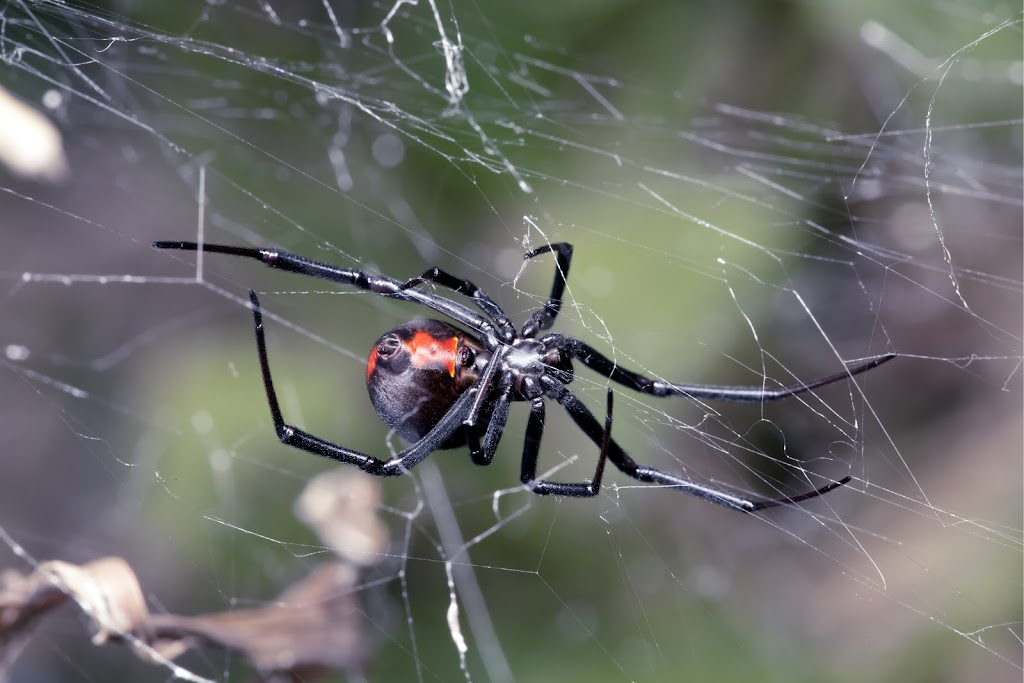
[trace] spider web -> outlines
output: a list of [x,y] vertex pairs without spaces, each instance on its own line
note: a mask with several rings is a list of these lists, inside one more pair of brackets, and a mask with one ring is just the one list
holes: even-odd
[[[525,409],[517,403],[492,467],[476,469],[461,450],[437,452],[407,477],[380,482],[382,501],[369,500],[391,535],[350,589],[362,644],[344,673],[353,680],[864,680],[1019,680],[1022,663],[1022,208],[1021,14],[1002,3],[798,3],[769,10],[610,3],[585,9],[543,2],[486,8],[470,3],[403,2],[356,7],[335,3],[226,0],[210,4],[8,2],[0,8],[0,159],[2,318],[0,529],[6,567],[27,573],[50,559],[82,564],[110,554],[125,558],[138,576],[150,611],[200,614],[279,605],[275,597],[329,555],[334,542],[316,536],[291,512],[301,491],[331,464],[277,444],[260,384],[246,290],[254,287],[265,303],[271,363],[287,420],[334,442],[383,457],[404,445],[377,421],[364,390],[365,354],[380,333],[424,310],[223,256],[155,252],[153,239],[276,246],[327,262],[406,279],[434,265],[481,285],[519,323],[546,298],[554,265],[549,256],[523,263],[522,253],[550,241],[573,242],[575,254],[558,331],[582,338],[624,366],[667,381],[776,387],[835,373],[851,362],[898,350],[901,357],[856,379],[775,404],[744,406],[644,397],[616,385],[614,436],[637,461],[748,496],[791,496],[850,474],[851,484],[800,506],[745,516],[608,472],[602,496],[588,501],[537,498],[518,486]],[[155,662],[87,642],[81,617],[69,613],[44,620],[6,660],[11,679],[109,680],[230,679],[254,664],[236,647]],[[551,404],[540,469],[559,481],[591,477],[596,448]],[[607,382],[582,367],[570,388],[600,416]]]

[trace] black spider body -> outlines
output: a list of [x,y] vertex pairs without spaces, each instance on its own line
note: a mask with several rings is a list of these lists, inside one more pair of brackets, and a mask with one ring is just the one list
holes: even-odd
[[[892,352],[808,383],[776,389],[667,383],[623,368],[581,340],[554,333],[537,338],[537,334],[552,327],[561,308],[573,247],[565,242],[546,245],[525,254],[526,260],[550,251],[556,255],[556,273],[548,301],[528,318],[519,333],[497,303],[471,282],[434,268],[406,281],[334,266],[278,250],[186,242],[155,242],[157,248],[229,254],[259,260],[270,267],[360,288],[380,295],[423,305],[457,322],[462,328],[436,319],[415,320],[395,327],[375,342],[368,358],[366,378],[370,399],[382,421],[412,445],[386,461],[330,442],[285,423],[270,373],[260,304],[255,292],[250,291],[258,353],[267,398],[278,437],[285,444],[358,467],[376,476],[393,476],[408,471],[435,450],[468,446],[472,462],[482,466],[491,463],[513,402],[529,402],[530,413],[523,445],[521,481],[535,493],[591,498],[599,493],[606,460],[633,479],[674,488],[737,511],[750,512],[815,498],[849,481],[850,476],[797,496],[752,500],[635,462],[611,437],[613,394],[609,386],[604,424],[566,387],[574,379],[574,359],[613,382],[655,397],[684,396],[692,399],[756,403],[781,399],[848,378],[894,358]],[[558,402],[587,437],[600,447],[595,473],[591,481],[567,483],[537,479],[537,466],[546,413],[545,398]],[[418,288],[429,281],[468,297],[480,314],[463,304]]]
[[[445,322],[428,319],[409,322],[395,327],[378,340],[369,354],[366,375],[368,392],[373,406],[383,422],[410,443],[416,442],[428,434],[455,403],[459,396],[474,385],[486,367],[491,355],[477,339]],[[466,445],[465,430],[459,429],[438,447],[446,449]],[[487,420],[490,414],[485,403],[480,416]]]
[[[371,401],[381,420],[407,441],[415,442],[425,437],[451,408],[462,393],[472,388],[486,370],[493,357],[481,340],[445,322],[427,319],[412,321],[395,327],[380,338],[369,353],[367,369],[367,386]],[[557,344],[549,348],[543,340],[517,339],[505,347],[489,391],[480,397],[479,423],[488,423],[498,397],[495,391],[506,376],[511,388],[510,401],[527,401],[542,396],[543,376],[557,377],[565,385],[573,378],[572,361],[562,353]],[[467,444],[466,429],[460,428],[438,447],[445,450]]]

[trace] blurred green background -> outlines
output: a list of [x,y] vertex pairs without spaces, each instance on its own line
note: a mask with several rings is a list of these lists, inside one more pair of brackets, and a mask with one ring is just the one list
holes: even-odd
[[[138,572],[153,611],[200,613],[265,603],[323,558],[291,507],[302,487],[329,464],[276,443],[260,386],[245,291],[255,287],[268,311],[270,355],[287,419],[347,446],[382,456],[389,443],[364,394],[365,354],[382,331],[423,311],[224,257],[204,260],[206,287],[161,279],[193,276],[191,256],[153,252],[151,240],[195,238],[200,174],[207,240],[279,247],[338,264],[410,278],[433,264],[476,281],[520,322],[548,293],[552,265],[545,259],[522,266],[521,253],[549,239],[575,243],[570,297],[558,330],[587,339],[628,366],[680,382],[757,384],[759,371],[786,384],[838,371],[839,362],[899,350],[905,357],[863,377],[864,396],[842,385],[821,392],[822,401],[760,407],[700,406],[617,394],[615,435],[635,459],[757,495],[808,487],[784,462],[826,478],[853,474],[855,482],[809,507],[752,519],[667,491],[640,490],[612,471],[604,497],[591,501],[540,499],[512,490],[497,503],[502,516],[529,505],[521,516],[498,522],[493,495],[517,484],[525,410],[516,410],[492,468],[474,468],[461,451],[437,453],[418,478],[383,482],[392,547],[362,586],[369,681],[463,680],[445,616],[449,598],[436,500],[451,504],[463,540],[498,529],[453,560],[470,564],[484,603],[458,585],[472,681],[1014,681],[1020,679],[1022,619],[1021,188],[1021,22],[1004,3],[730,2],[450,3],[437,8],[448,39],[459,41],[470,91],[452,107],[432,5],[402,5],[383,31],[389,5],[332,4],[341,35],[319,2],[222,3],[30,3],[3,6],[1,85],[36,105],[50,89],[65,99],[51,114],[63,133],[72,175],[57,187],[1,174],[4,379],[0,393],[0,525],[37,560],[125,555]],[[13,669],[13,680],[160,680],[168,674],[115,648],[92,648],[77,617],[45,621]],[[547,468],[579,455],[558,477],[588,477],[595,450],[553,409],[543,451]],[[184,662],[202,677],[245,680],[245,662],[214,652]],[[581,370],[572,389],[599,411],[605,383]],[[24,281],[23,272],[83,275],[64,283]],[[489,642],[469,622],[487,617],[497,636]],[[145,281],[101,283],[90,276],[130,274]],[[6,566],[28,566],[5,547]]]

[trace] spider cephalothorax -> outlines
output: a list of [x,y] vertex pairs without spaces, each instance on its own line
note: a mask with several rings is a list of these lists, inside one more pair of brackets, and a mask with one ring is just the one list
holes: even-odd
[[[549,244],[526,253],[525,260],[550,251],[556,255],[555,279],[547,302],[531,315],[518,333],[499,305],[474,284],[434,267],[407,282],[326,264],[278,250],[186,242],[154,242],[155,248],[220,253],[256,259],[271,267],[355,287],[381,295],[423,305],[461,324],[465,330],[438,320],[417,320],[397,326],[377,340],[369,355],[366,380],[371,400],[381,419],[412,445],[386,461],[327,441],[287,424],[280,410],[270,372],[259,299],[250,291],[259,360],[270,410],[279,439],[287,445],[356,466],[376,476],[394,476],[407,471],[437,449],[468,445],[471,461],[484,466],[491,462],[508,417],[511,402],[530,402],[530,412],[522,454],[521,481],[535,493],[587,497],[599,493],[606,460],[636,480],[675,488],[731,509],[748,512],[812,499],[848,482],[850,476],[793,497],[750,499],[636,463],[611,437],[613,394],[609,386],[604,424],[566,387],[573,379],[573,359],[617,384],[655,397],[684,396],[694,399],[755,403],[778,400],[849,378],[896,357],[894,352],[855,364],[841,372],[806,383],[777,389],[667,383],[625,369],[581,340],[553,333],[536,340],[536,334],[551,327],[560,311],[573,249],[568,243]],[[585,482],[554,482],[536,478],[539,450],[545,422],[545,399],[555,400],[600,449],[593,479]],[[428,281],[466,296],[483,315],[456,301],[418,288]]]

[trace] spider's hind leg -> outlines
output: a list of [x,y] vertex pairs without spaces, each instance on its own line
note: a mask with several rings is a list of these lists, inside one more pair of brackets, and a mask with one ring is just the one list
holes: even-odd
[[250,298],[254,320],[254,328],[263,382],[276,433],[280,441],[286,445],[346,464],[356,465],[362,470],[372,475],[386,477],[400,475],[413,467],[439,448],[460,426],[472,410],[477,390],[471,389],[464,392],[435,426],[418,441],[389,460],[385,460],[333,443],[286,423],[279,405],[271,374],[266,345],[261,305],[255,292],[250,289]]

